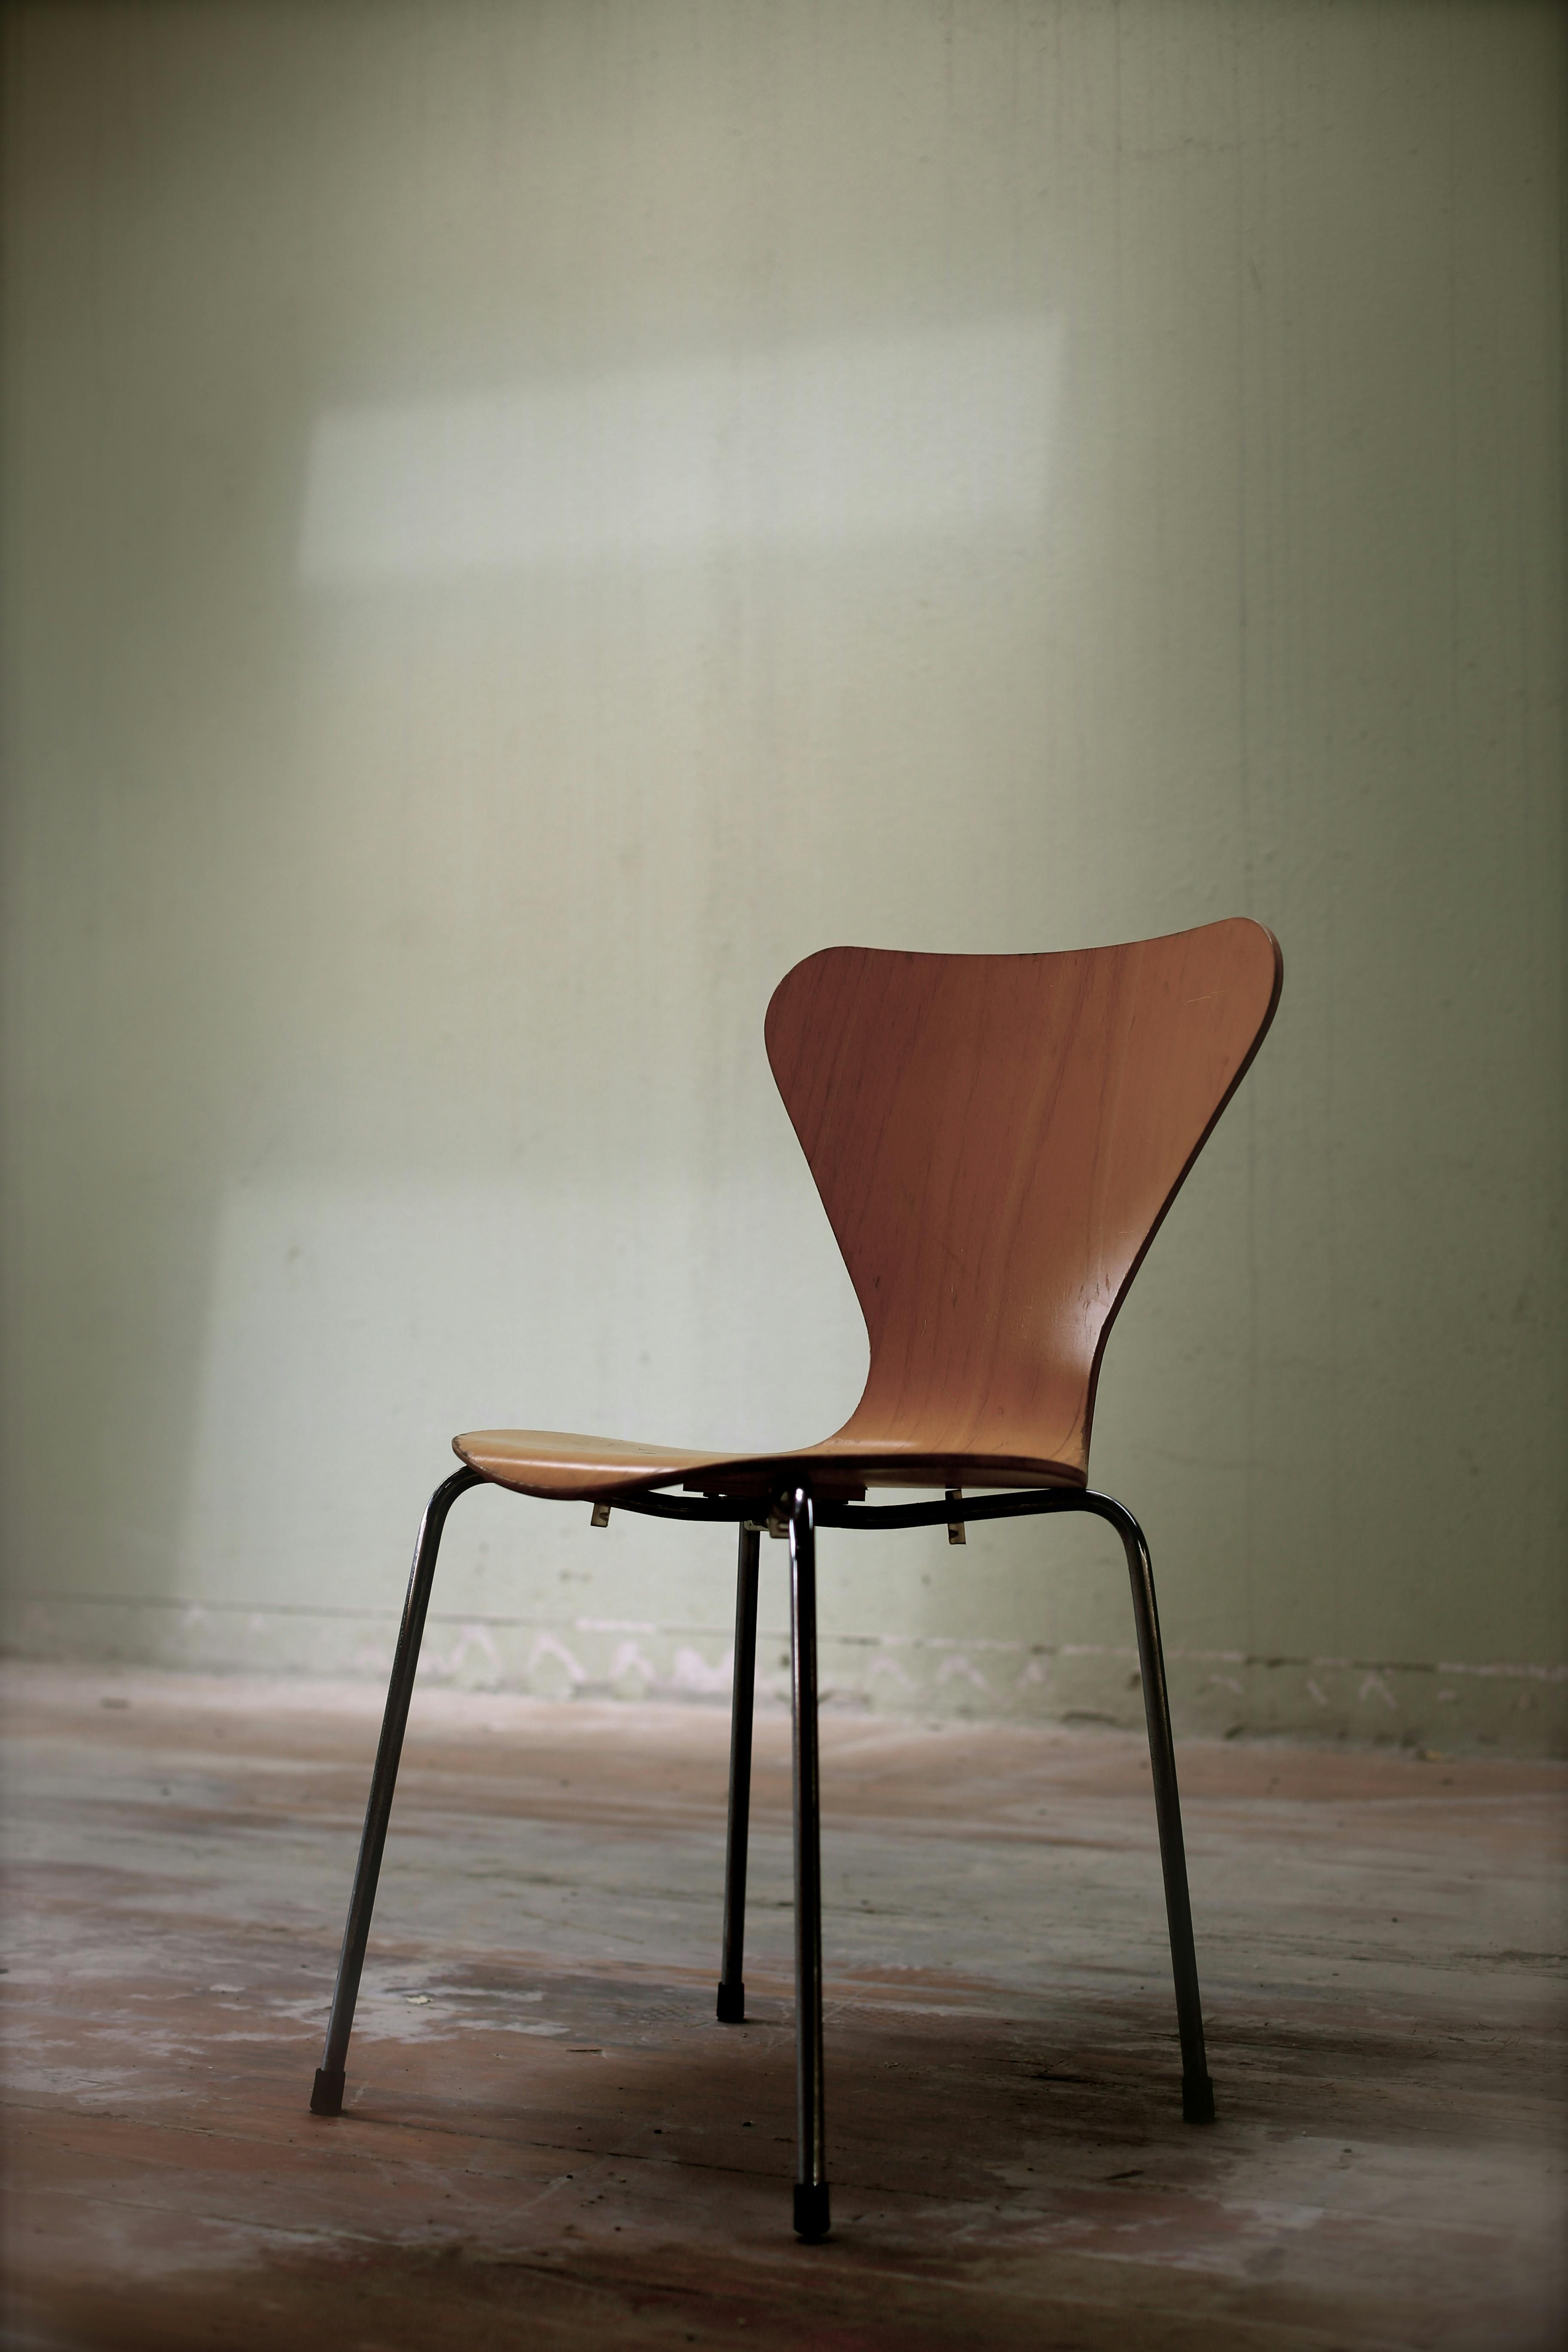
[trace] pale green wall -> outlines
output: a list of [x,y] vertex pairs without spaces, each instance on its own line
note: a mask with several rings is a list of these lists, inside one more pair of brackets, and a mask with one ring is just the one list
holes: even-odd
[[[784,969],[826,941],[1005,950],[1114,940],[1247,910],[1278,929],[1288,978],[1274,1034],[1143,1271],[1107,1359],[1093,1468],[1147,1520],[1184,1721],[1534,1746],[1564,1737],[1562,659],[1562,11],[1505,5],[858,5],[859,1],[11,7],[5,26],[5,1541],[11,1636],[22,1647],[334,1669],[384,1661],[416,1515],[457,1427],[511,1421],[746,1445],[822,1435],[857,1395],[864,1338],[762,1055],[763,1007]],[[826,1542],[826,1679],[879,1703],[1124,1715],[1135,1707],[1123,1577],[1092,1529]],[[732,1582],[728,1540],[483,1496],[454,1517],[433,1640],[439,1669],[552,1687],[721,1686]]]

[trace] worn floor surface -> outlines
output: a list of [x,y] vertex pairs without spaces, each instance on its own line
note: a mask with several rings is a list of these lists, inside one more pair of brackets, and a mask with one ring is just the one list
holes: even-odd
[[1563,1768],[1190,1743],[1181,1763],[1219,2123],[1184,2127],[1146,1760],[1122,1736],[825,1719],[828,2118],[836,2234],[814,2251],[794,2242],[787,1723],[761,1718],[746,2027],[713,2021],[727,1727],[719,1710],[578,1706],[422,1691],[416,1700],[341,2120],[307,2115],[374,1737],[379,1701],[366,1690],[9,1667],[5,1672],[6,2343],[122,2352],[672,2346],[1153,2348],[1555,2347],[1563,2340]]

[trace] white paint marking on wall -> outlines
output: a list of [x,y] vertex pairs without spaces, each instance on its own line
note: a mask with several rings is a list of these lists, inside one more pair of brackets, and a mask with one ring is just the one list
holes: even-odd
[[639,1677],[645,1687],[657,1682],[657,1669],[635,1640],[626,1640],[618,1644],[613,1655],[607,1678],[613,1685],[634,1675]]
[[633,369],[450,399],[346,409],[321,416],[311,431],[299,557],[301,578],[313,587],[363,587],[472,572],[529,572],[652,556],[681,558],[752,543],[832,546],[975,526],[1035,532],[1043,514],[1061,340],[1059,320],[1037,316]]
[[712,1667],[708,1666],[700,1651],[689,1645],[676,1648],[673,1663],[672,1682],[674,1689],[704,1696],[723,1695],[731,1689],[733,1678],[733,1655],[732,1645],[719,1664]]
[[456,1675],[475,1652],[485,1665],[499,1673],[501,1666],[500,1654],[488,1629],[482,1622],[468,1621],[461,1625],[457,1640],[444,1655],[435,1645],[427,1646],[417,1668],[420,1675]]
[[916,1686],[913,1678],[891,1657],[880,1655],[872,1660],[868,1669],[868,1680],[885,1677],[892,1679],[903,1690],[912,1690]]
[[563,1666],[572,1683],[575,1685],[586,1680],[586,1673],[580,1662],[560,1639],[553,1633],[546,1632],[537,1636],[530,1650],[527,1670],[531,1677],[545,1659],[553,1658]]
[[1380,1698],[1390,1710],[1396,1710],[1396,1702],[1382,1675],[1375,1673],[1367,1673],[1358,1690],[1358,1701],[1364,1701],[1373,1696]]

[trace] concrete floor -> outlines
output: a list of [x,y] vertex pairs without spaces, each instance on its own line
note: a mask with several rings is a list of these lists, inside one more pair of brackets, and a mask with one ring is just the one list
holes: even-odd
[[836,2235],[803,2250],[788,2230],[794,2157],[786,1721],[761,1717],[747,2027],[713,2021],[727,1726],[720,1710],[564,1705],[422,1690],[416,1701],[341,2119],[307,2115],[380,1704],[366,1689],[9,1667],[3,1680],[11,1862],[5,1920],[7,2344],[169,2352],[199,2346],[362,2352],[594,2346],[1205,2347],[1547,2347],[1564,2340],[1563,1767],[1191,1743],[1180,1759],[1219,2124],[1184,2127],[1146,1761],[1126,1737],[825,1718],[828,2119]]

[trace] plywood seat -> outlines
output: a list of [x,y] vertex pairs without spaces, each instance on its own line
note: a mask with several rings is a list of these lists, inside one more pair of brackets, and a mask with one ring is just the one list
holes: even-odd
[[454,1440],[454,1452],[485,1479],[520,1493],[546,1499],[614,1503],[679,1483],[687,1492],[770,1500],[804,1475],[820,1498],[861,1499],[868,1487],[968,1489],[1086,1485],[1085,1472],[1074,1465],[995,1453],[967,1452],[939,1455],[924,1450],[849,1438],[830,1438],[815,1446],[771,1454],[731,1455],[560,1432],[495,1430],[465,1433]]

